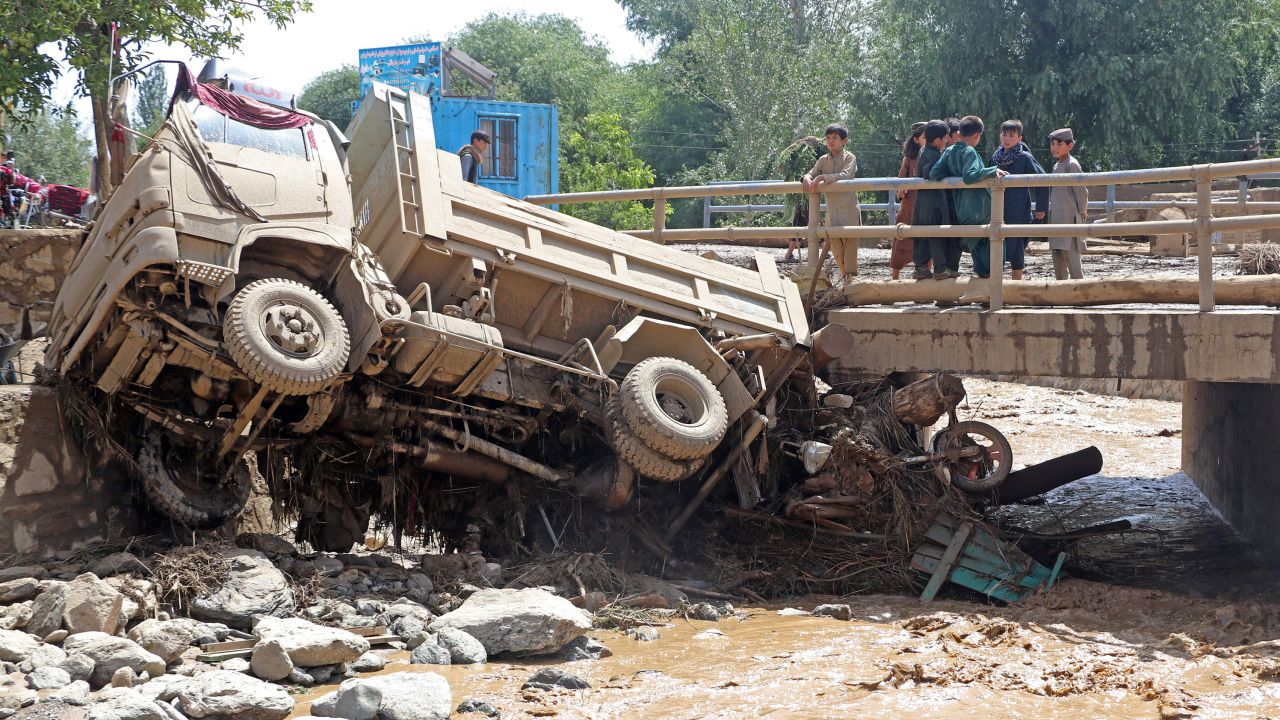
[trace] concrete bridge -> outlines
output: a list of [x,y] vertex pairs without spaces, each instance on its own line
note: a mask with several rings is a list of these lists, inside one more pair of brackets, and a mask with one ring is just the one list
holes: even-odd
[[[1274,429],[1280,426],[1280,311],[1280,278],[1259,283],[1246,293],[1213,276],[1212,254],[1215,234],[1280,229],[1280,202],[1251,203],[1245,183],[1235,200],[1240,216],[1215,218],[1214,180],[1280,172],[1280,159],[1186,167],[1069,175],[1015,175],[970,186],[991,188],[992,221],[976,226],[874,226],[818,227],[819,196],[809,195],[809,227],[700,228],[681,231],[663,228],[667,199],[796,193],[800,183],[760,182],[545,196],[529,200],[546,203],[653,200],[655,229],[634,234],[654,242],[717,242],[773,244],[786,237],[807,237],[811,264],[804,275],[818,276],[818,238],[858,240],[891,237],[989,237],[992,267],[1001,267],[1005,237],[1174,235],[1193,236],[1197,246],[1197,276],[1183,280],[1174,305],[1135,305],[1154,302],[1152,295],[1168,295],[1165,279],[1150,278],[1132,298],[1112,287],[1101,293],[1105,302],[1059,302],[1057,307],[1016,307],[1016,297],[1029,297],[1026,287],[1011,286],[1007,304],[1003,277],[996,273],[978,293],[983,304],[944,308],[893,301],[931,301],[944,283],[922,283],[919,297],[911,297],[910,283],[857,282],[846,294],[858,306],[831,311],[826,317],[851,329],[858,349],[836,363],[835,372],[879,374],[908,371],[1067,377],[1175,380],[1183,382],[1183,467],[1227,520],[1257,545],[1280,553],[1280,442]],[[1194,219],[1121,222],[1106,221],[1079,225],[1004,225],[1004,187],[1091,186],[1188,181],[1195,183]],[[888,192],[905,189],[961,187],[957,179],[936,183],[917,179],[869,178],[840,181],[825,192]],[[844,263],[857,273],[856,248]],[[1117,307],[1079,307],[1106,303]]]

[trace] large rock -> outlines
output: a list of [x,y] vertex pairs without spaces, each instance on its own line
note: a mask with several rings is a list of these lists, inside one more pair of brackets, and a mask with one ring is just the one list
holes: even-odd
[[114,634],[119,626],[124,596],[112,586],[91,573],[86,573],[77,577],[66,585],[63,615],[63,624],[70,633],[99,632]]
[[434,635],[427,640],[414,648],[410,656],[411,664],[451,665],[452,661],[450,651],[438,644]]
[[55,666],[59,666],[66,660],[67,656],[65,652],[57,646],[45,643],[39,646],[29,654],[28,660],[32,668],[37,668]]
[[258,615],[284,617],[294,610],[295,600],[285,575],[261,553],[253,550],[229,550],[225,554],[231,566],[226,578],[217,590],[207,595],[196,598],[192,604],[192,615],[199,619],[221,622],[243,630],[249,629],[252,617]]
[[90,684],[95,688],[104,686],[110,683],[115,673],[123,667],[129,667],[136,673],[140,674],[145,671],[153,678],[164,673],[166,664],[162,658],[147,651],[134,642],[125,638],[110,636],[100,633],[82,633],[69,636],[64,642],[64,649],[71,655],[83,655],[94,661],[94,667],[89,679]]
[[335,665],[355,660],[370,649],[369,643],[364,638],[347,631],[318,625],[299,618],[283,618],[265,617],[253,628],[261,641],[275,640],[283,647],[295,665],[302,667],[313,667],[323,665]]
[[250,662],[251,672],[258,678],[269,681],[278,681],[289,677],[294,669],[294,665],[288,653],[282,645],[279,640],[267,640],[258,643],[253,649]]
[[425,621],[415,616],[401,616],[392,621],[388,627],[389,632],[400,637],[409,649],[413,649],[421,645],[432,636],[425,628],[435,618],[433,617]]
[[487,659],[487,653],[483,645],[473,637],[465,632],[452,627],[442,627],[436,635],[437,644],[449,652],[452,664],[484,664]]
[[164,621],[153,619],[144,620],[129,631],[127,637],[143,648],[161,657],[167,664],[176,659],[199,639],[216,636],[216,631],[201,622],[183,618]]
[[0,584],[0,604],[4,604],[23,601],[33,597],[40,591],[40,581],[29,577],[11,580]]
[[428,628],[432,633],[446,627],[456,628],[479,640],[490,657],[502,654],[521,656],[554,653],[567,643],[582,635],[591,625],[589,618],[580,610],[564,599],[539,589],[530,588],[518,590],[487,589],[474,593],[457,609],[434,620]]
[[349,720],[362,720],[351,715],[344,715],[339,712],[364,712],[363,706],[376,692],[379,696],[376,717],[380,720],[448,720],[452,707],[452,696],[447,680],[435,673],[400,672],[370,678],[345,680],[336,692],[312,703],[312,715],[323,717],[340,717]]
[[212,670],[198,675],[179,686],[176,697],[177,709],[189,718],[203,718],[245,720],[281,720],[293,712],[294,702],[284,688],[238,673],[222,670]]
[[64,670],[59,668],[46,666],[35,669],[27,676],[28,686],[35,690],[44,690],[59,689],[68,685],[72,682],[70,675]]
[[41,641],[35,637],[25,632],[17,630],[0,630],[0,661],[19,663],[25,660],[41,645]]
[[25,628],[33,634],[41,637],[45,637],[62,627],[66,596],[66,583],[59,583],[47,589],[35,598],[32,604],[32,615]]
[[169,720],[168,714],[153,700],[131,689],[115,688],[103,692],[89,708],[85,716],[85,720]]

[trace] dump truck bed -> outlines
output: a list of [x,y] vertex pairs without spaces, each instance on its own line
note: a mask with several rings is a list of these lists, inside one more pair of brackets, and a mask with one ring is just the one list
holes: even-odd
[[491,285],[493,320],[509,346],[556,356],[580,338],[597,339],[610,326],[619,327],[638,314],[734,335],[776,333],[792,343],[808,343],[808,326],[796,285],[780,275],[770,254],[756,253],[755,269],[737,267],[632,237],[463,181],[455,154],[435,149],[428,98],[375,85],[350,127],[349,165],[356,211],[364,219],[359,239],[377,253],[400,293],[408,295],[422,282],[431,286],[433,310],[463,303],[481,282]]

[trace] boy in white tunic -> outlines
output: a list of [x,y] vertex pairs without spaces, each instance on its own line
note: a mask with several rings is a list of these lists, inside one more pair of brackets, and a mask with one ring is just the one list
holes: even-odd
[[[1048,224],[1077,224],[1087,222],[1088,190],[1084,187],[1055,187],[1051,189]],[[1049,237],[1056,280],[1083,278],[1081,255],[1086,248],[1085,237]],[[1071,154],[1074,144],[1073,131],[1069,128],[1062,128],[1050,134],[1050,151],[1056,162],[1052,174],[1082,173],[1081,165]]]
[[[827,155],[820,157],[811,170],[800,180],[806,193],[821,192],[832,183],[853,178],[856,174],[856,156],[844,150],[848,140],[848,131],[844,125],[837,123],[828,126],[825,131],[825,141],[829,151]],[[853,226],[860,225],[860,209],[857,191],[826,193],[827,216],[827,227]],[[857,239],[831,238],[830,243],[831,252],[843,277],[848,279],[851,268],[855,271]]]

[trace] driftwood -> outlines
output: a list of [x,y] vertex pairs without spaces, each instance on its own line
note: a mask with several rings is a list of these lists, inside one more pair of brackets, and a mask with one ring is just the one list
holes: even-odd
[[951,374],[941,373],[916,382],[894,391],[892,399],[892,409],[895,417],[904,424],[928,427],[933,425],[943,415],[954,408],[964,399],[966,392],[960,379]]
[[[1023,306],[1089,306],[1123,304],[1197,304],[1199,288],[1196,278],[1166,277],[1133,277],[1118,279],[1092,279],[1053,281],[1006,280],[1003,284],[1004,305]],[[938,302],[980,303],[988,300],[988,281],[969,278],[952,280],[894,281],[858,281],[846,285],[845,298],[850,306],[885,304],[899,302]],[[1280,276],[1237,276],[1214,279],[1214,299],[1218,305],[1261,305],[1280,306]]]

